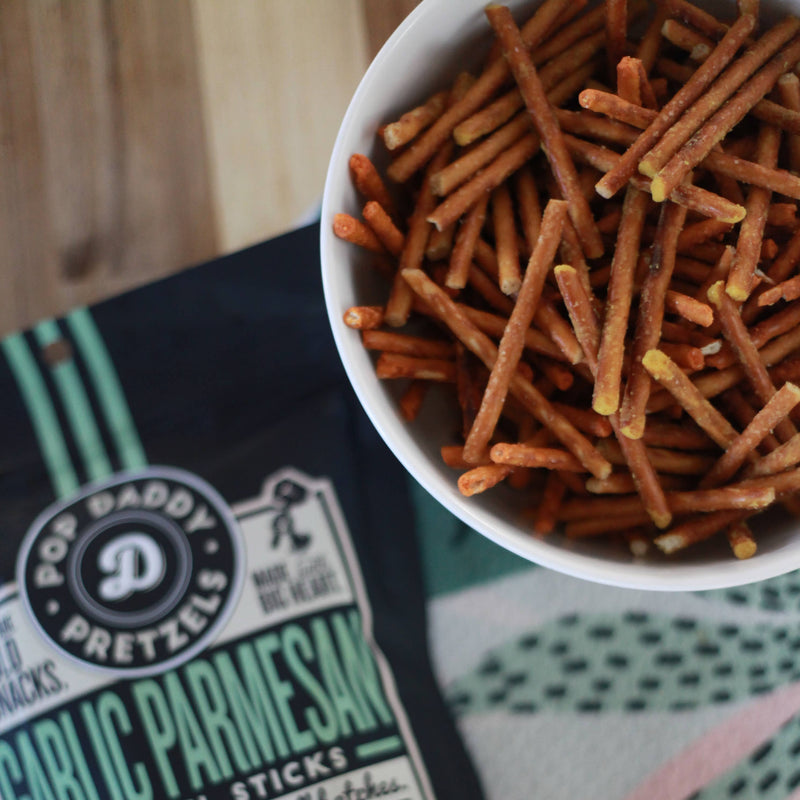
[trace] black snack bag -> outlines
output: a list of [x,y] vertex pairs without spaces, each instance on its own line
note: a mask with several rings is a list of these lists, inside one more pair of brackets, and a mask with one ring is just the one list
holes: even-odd
[[0,797],[157,798],[352,800],[363,797],[480,798],[479,784],[433,677],[428,655],[425,599],[405,473],[377,436],[352,394],[330,336],[319,280],[318,226],[309,227],[5,339],[0,364],[0,503]]

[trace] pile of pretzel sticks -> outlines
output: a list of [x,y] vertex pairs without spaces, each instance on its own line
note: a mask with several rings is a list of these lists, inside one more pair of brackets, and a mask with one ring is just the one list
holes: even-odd
[[543,536],[560,527],[568,537],[609,536],[636,554],[674,553],[713,536],[725,536],[735,557],[750,558],[757,550],[749,519],[775,503],[800,513],[800,222],[796,212],[800,193],[800,19],[789,17],[762,28],[757,2],[730,3],[730,18],[719,20],[686,0],[611,0],[589,8],[584,0],[544,0],[526,20],[497,4],[485,8],[493,43],[479,72],[466,74],[376,132],[389,164],[381,174],[367,155],[353,154],[349,169],[363,206],[360,215],[336,214],[335,234],[368,250],[388,281],[385,305],[350,307],[343,318],[375,352],[378,377],[406,380],[399,403],[403,416],[413,421],[434,382],[452,387],[453,427],[443,431],[442,458],[456,470],[461,493],[472,496],[503,483],[528,495],[530,531]]

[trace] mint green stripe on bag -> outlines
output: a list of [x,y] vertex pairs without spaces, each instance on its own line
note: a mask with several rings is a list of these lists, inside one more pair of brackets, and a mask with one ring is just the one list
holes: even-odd
[[[113,473],[112,465],[106,453],[100,432],[95,421],[93,411],[76,365],[73,360],[69,359],[52,364],[50,370],[58,392],[76,444],[80,453],[88,479],[94,481],[108,477]],[[33,332],[40,346],[44,348],[62,339],[62,335],[54,320],[46,320],[35,327]]]
[[108,428],[113,438],[121,465],[125,469],[138,469],[147,465],[147,459],[111,358],[93,319],[88,309],[80,308],[68,315],[66,321],[75,343],[79,349],[89,375]]
[[43,378],[39,371],[37,364],[22,334],[11,334],[2,341],[2,348],[19,388],[29,414],[31,421],[54,491],[60,499],[74,494],[79,489],[79,481],[70,457],[57,415]]

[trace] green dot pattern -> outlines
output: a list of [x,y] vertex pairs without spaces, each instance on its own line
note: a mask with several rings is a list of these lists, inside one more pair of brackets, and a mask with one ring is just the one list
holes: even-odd
[[737,606],[780,612],[800,611],[800,571],[795,571],[785,575],[748,585],[726,589],[709,591],[698,593],[702,597],[710,601],[721,602]]
[[780,728],[774,737],[762,745],[731,769],[693,795],[693,800],[748,800],[753,797],[762,800],[783,800],[800,787],[800,719],[794,718]]
[[447,698],[455,714],[464,715],[496,710],[525,714],[546,710],[577,713],[665,711],[678,712],[756,697],[800,678],[800,629],[757,624],[748,626],[699,620],[687,617],[667,617],[634,611],[621,615],[568,615],[552,621],[533,631],[525,633],[489,652],[478,666],[449,685]]

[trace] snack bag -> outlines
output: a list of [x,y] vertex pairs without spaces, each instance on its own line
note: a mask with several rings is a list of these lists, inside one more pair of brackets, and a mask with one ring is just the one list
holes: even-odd
[[364,797],[479,798],[482,793],[431,672],[426,635],[426,608],[406,477],[358,407],[331,342],[318,279],[317,226],[313,226],[4,339],[0,364],[2,443],[0,456],[0,798],[132,799],[159,798],[339,800]]

